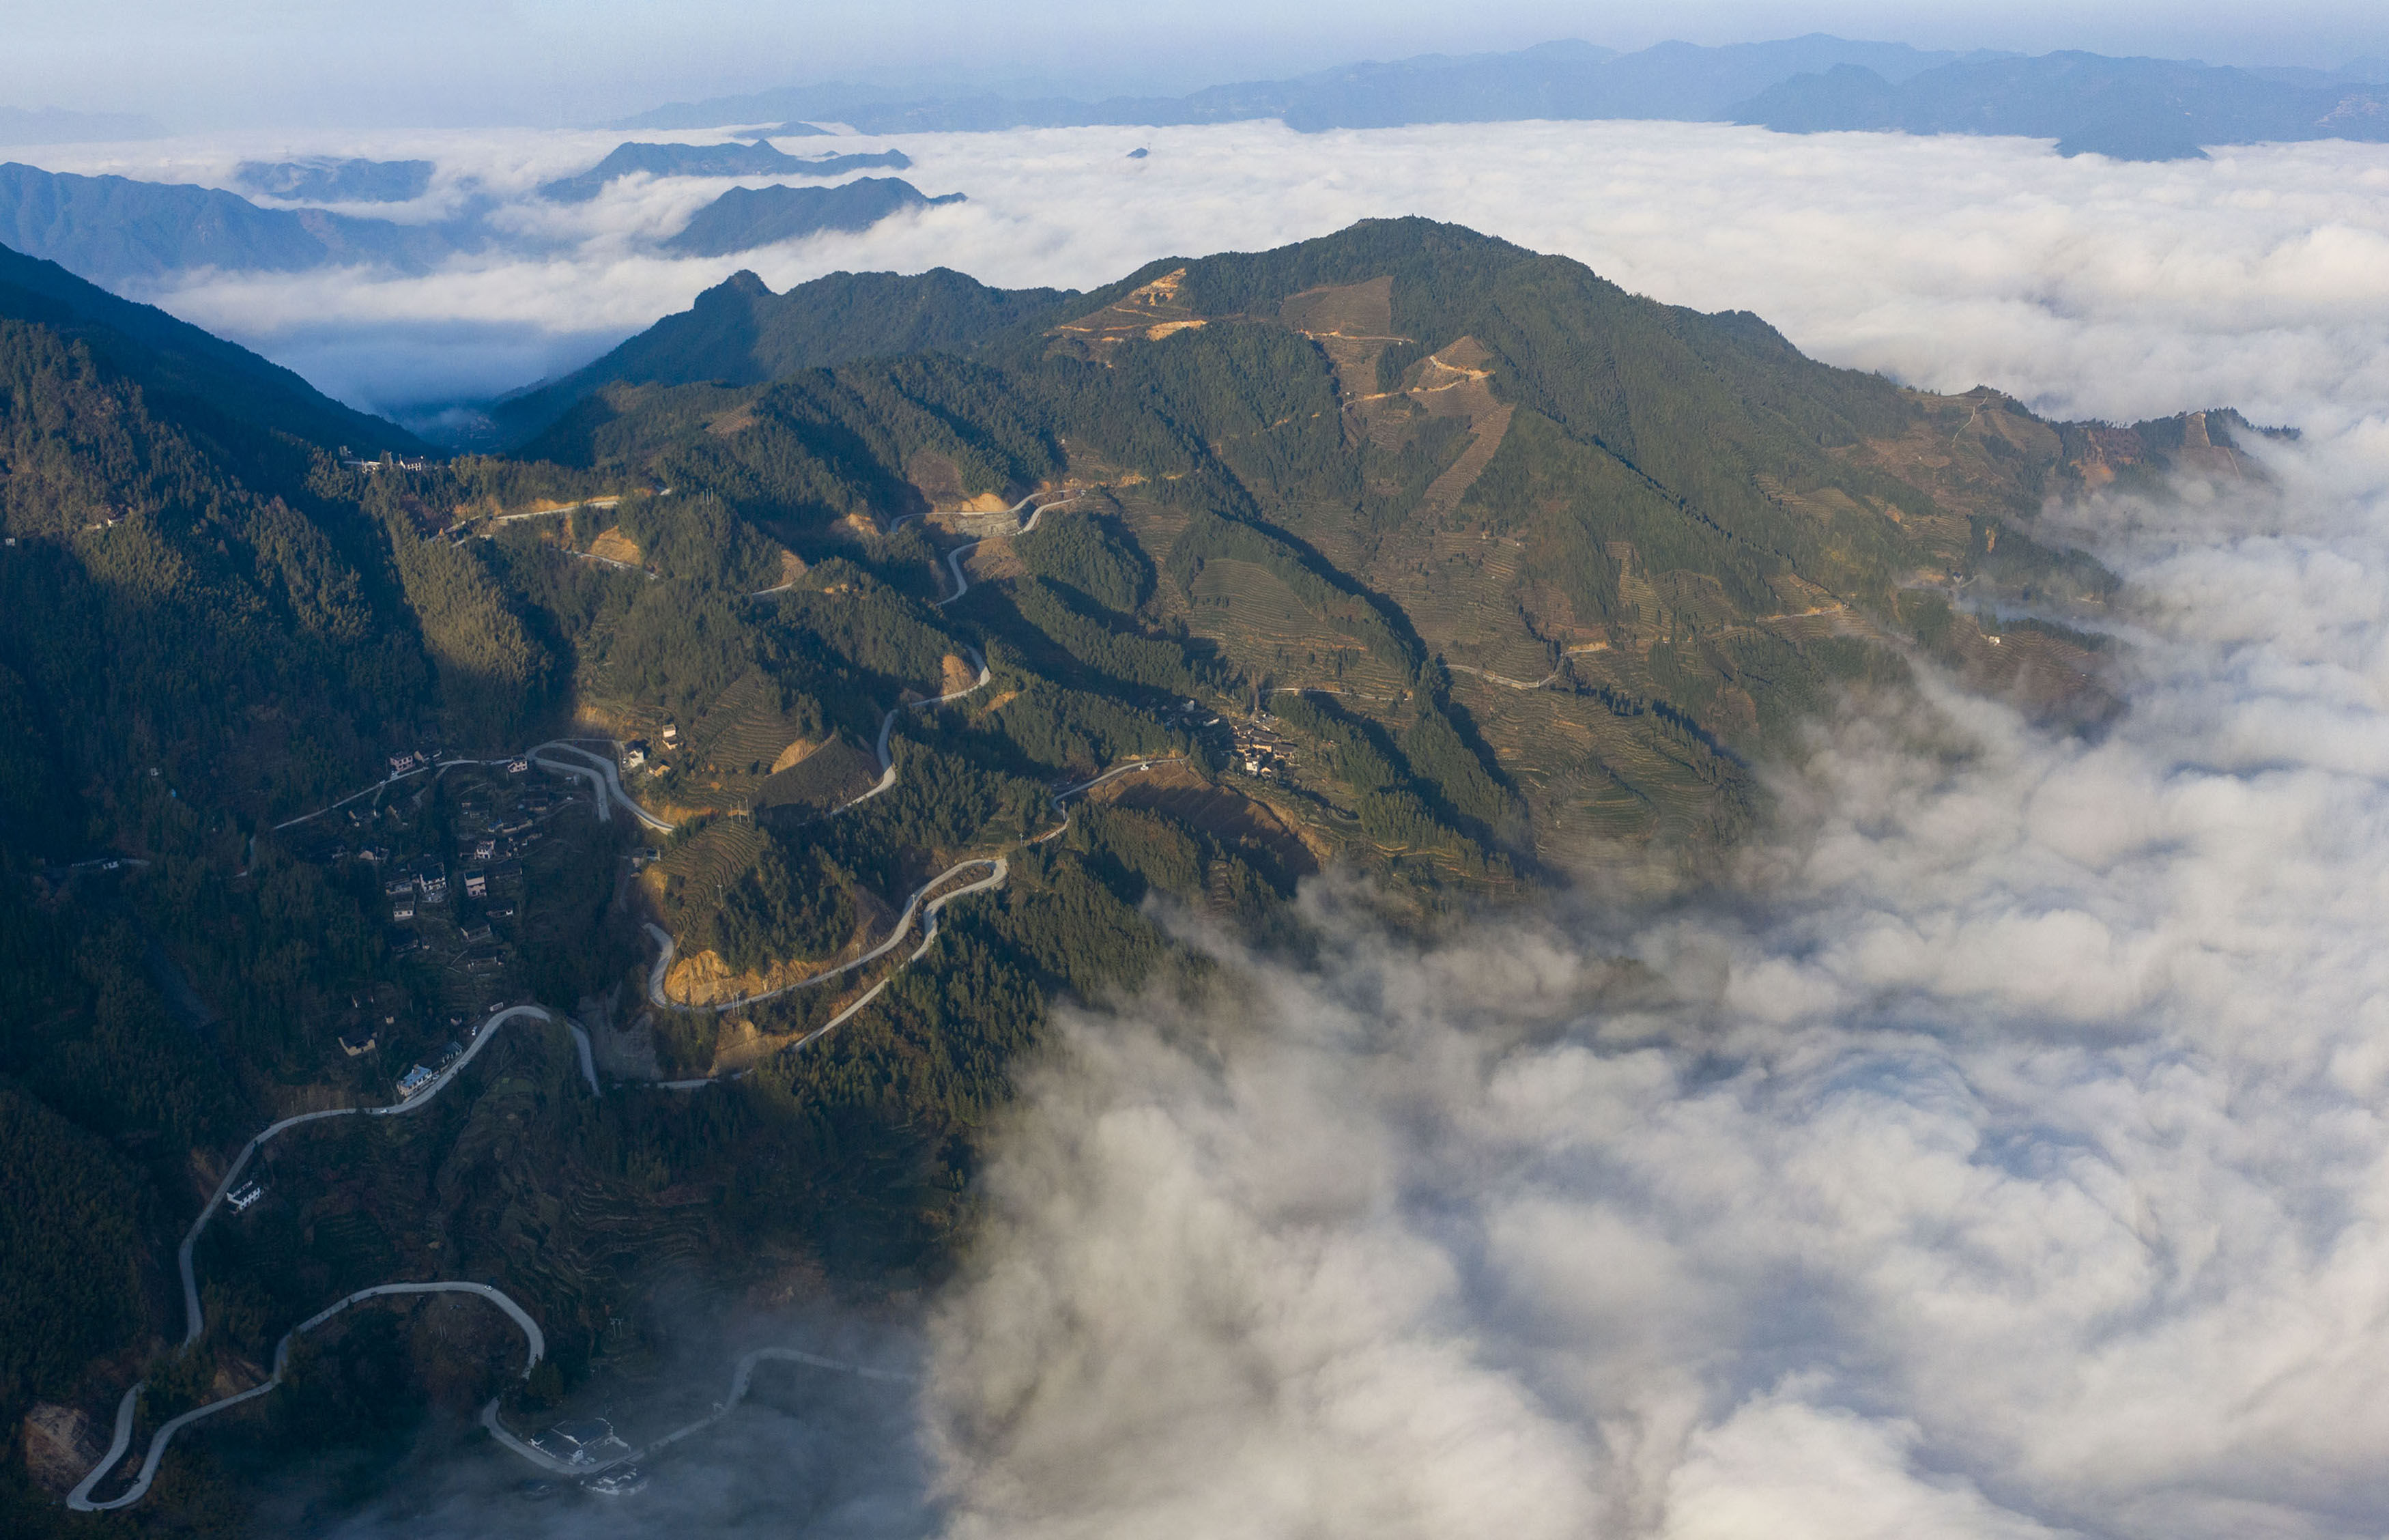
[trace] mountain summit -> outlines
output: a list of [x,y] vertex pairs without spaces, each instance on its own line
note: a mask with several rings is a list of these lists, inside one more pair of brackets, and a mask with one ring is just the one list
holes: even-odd
[[[2108,582],[2096,564],[2035,540],[2044,498],[2162,458],[2165,435],[2045,423],[1994,391],[1942,398],[1807,359],[1756,315],[1701,314],[1633,296],[1581,266],[1446,225],[1385,220],[1271,252],[1163,259],[1087,297],[1041,300],[1003,328],[994,307],[962,357],[875,361],[845,336],[836,288],[786,316],[774,353],[856,361],[764,379],[747,339],[764,297],[738,279],[619,352],[602,382],[529,451],[607,474],[714,488],[729,507],[811,559],[859,529],[890,531],[918,510],[1042,488],[1092,500],[1123,560],[1156,577],[1130,602],[1084,604],[1102,584],[1088,577],[1061,610],[1032,579],[973,588],[953,613],[1093,668],[1101,648],[1166,645],[1182,676],[1228,680],[1247,702],[1417,748],[1420,798],[1462,848],[1553,862],[1677,822],[1730,836],[1754,807],[1744,766],[1844,686],[1892,665],[1891,637],[1923,637],[1955,663],[2070,712],[2101,711],[2085,642],[2053,627],[2014,626],[1999,645],[1949,602],[1960,590],[2098,604]],[[968,281],[935,276],[867,280],[915,305]]]

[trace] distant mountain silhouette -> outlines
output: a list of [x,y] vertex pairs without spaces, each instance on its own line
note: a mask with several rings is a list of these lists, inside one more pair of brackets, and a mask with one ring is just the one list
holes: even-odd
[[901,179],[866,177],[831,187],[773,186],[759,189],[733,188],[696,215],[682,232],[663,243],[664,249],[681,255],[713,256],[732,254],[824,231],[861,231],[901,211],[964,201],[962,193],[929,199]]
[[388,161],[325,157],[276,162],[243,161],[236,170],[236,181],[260,196],[293,200],[326,202],[351,201],[405,202],[424,196],[436,167],[433,161],[417,160]]
[[993,131],[1029,126],[1190,125],[1276,118],[1301,132],[1437,122],[1625,119],[1741,122],[1796,133],[1846,130],[2006,134],[2058,138],[2062,151],[2158,160],[2199,154],[2199,145],[2389,136],[2389,62],[2361,59],[2339,71],[2219,69],[2189,62],[2063,52],[2034,58],[1986,51],[1962,55],[1818,35],[1716,48],[1669,41],[1629,55],[1570,40],[1513,52],[1354,64],[1291,79],[1228,83],[1180,96],[1017,100],[992,96],[906,99],[885,90],[840,83],[669,105],[615,125],[627,128],[691,128],[797,118],[843,122],[864,133]]
[[899,151],[837,155],[808,159],[790,156],[760,140],[753,143],[733,143],[707,146],[624,143],[588,171],[542,185],[540,195],[558,202],[591,201],[612,181],[634,174],[659,176],[723,176],[795,175],[829,178],[855,170],[886,168],[903,171],[911,166],[910,159]]
[[1023,126],[1183,125],[1276,118],[1301,131],[1389,126],[1418,122],[1606,118],[1722,119],[1733,105],[1792,75],[1854,62],[1896,79],[1955,59],[1956,54],[1921,51],[1901,44],[1858,42],[1816,34],[1775,42],[1709,47],[1670,42],[1629,55],[1579,41],[1556,41],[1516,52],[1458,56],[1435,55],[1345,66],[1293,79],[1224,84],[1177,97],[1118,97],[1092,103],[1058,98],[1021,101],[991,96],[907,100],[843,83],[666,106],[611,126],[625,128],[693,128],[798,118],[842,121],[865,133],[998,130]]
[[[2034,58],[1962,61],[1928,71],[1897,84],[1856,64],[1795,77],[1764,92],[1737,109],[1736,120],[1792,133],[1858,130],[2003,135],[2056,138],[2060,154],[2099,153],[2124,160],[2162,160],[2199,157],[2204,146],[2339,137],[2377,141],[2389,137],[2389,87],[2298,71],[2288,81],[2244,70],[2150,58],[2114,58],[2077,51]],[[2325,83],[2299,83],[2306,75]]]
[[171,272],[205,267],[235,271],[298,272],[330,265],[375,263],[423,271],[456,249],[456,234],[445,229],[302,210],[263,209],[220,188],[56,173],[13,162],[0,164],[0,244],[55,262],[103,284],[155,278]]

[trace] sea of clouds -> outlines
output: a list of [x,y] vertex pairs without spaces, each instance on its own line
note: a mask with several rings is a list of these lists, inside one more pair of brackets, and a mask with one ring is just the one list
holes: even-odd
[[[995,1149],[982,1243],[930,1312],[911,1490],[848,1507],[829,1530],[991,1536],[1749,1537],[2364,1535],[2389,1521],[2389,148],[2326,144],[2222,152],[2211,163],[2125,166],[2018,141],[1775,135],[1696,124],[1527,124],[1296,136],[1272,126],[904,137],[916,185],[970,203],[722,263],[662,263],[638,250],[719,187],[623,186],[539,261],[495,260],[420,279],[211,279],[171,302],[367,401],[372,346],[342,352],[344,327],[450,338],[452,379],[482,378],[507,326],[522,353],[631,331],[742,264],[779,287],[837,268],[955,266],[996,284],[1099,284],[1158,255],[1279,244],[1375,214],[1427,213],[1581,259],[1629,288],[1676,303],[1757,311],[1816,356],[1946,390],[1989,382],[2051,414],[2127,418],[2227,404],[2306,436],[2257,450],[2269,482],[2182,485],[2052,514],[2120,572],[2122,718],[2100,738],[2066,737],[1926,676],[1913,702],[1850,702],[1774,780],[1781,819],[1720,892],[1636,907],[1591,892],[1417,946],[1382,932],[1332,883],[1305,899],[1329,945],[1308,971],[1244,957],[1237,1004],[1211,1011],[1155,1001],[1069,1012]],[[611,148],[549,137],[458,141],[436,157],[531,185]],[[665,1468],[631,1527],[652,1525],[709,1469],[695,1449]],[[696,1527],[770,1526],[770,1513],[733,1504]]]
[[[2042,141],[1863,135],[1790,136],[1718,124],[1583,122],[1463,125],[1299,135],[1276,123],[781,140],[796,155],[900,148],[915,162],[903,175],[930,196],[962,191],[968,202],[897,217],[859,235],[829,235],[720,260],[668,259],[654,249],[730,183],[632,178],[588,205],[543,203],[536,185],[591,166],[625,135],[617,133],[442,132],[315,141],[267,136],[60,149],[42,160],[51,169],[229,186],[240,160],[317,154],[430,159],[441,170],[418,204],[343,211],[428,222],[486,204],[492,249],[420,277],[332,268],[307,275],[193,275],[140,296],[269,353],[346,400],[384,409],[484,396],[575,367],[744,265],[778,289],[838,269],[956,268],[994,285],[1094,288],[1159,256],[1272,247],[1378,215],[1428,214],[1578,258],[1632,290],[1698,308],[1756,310],[1813,354],[1942,390],[1991,382],[2055,415],[2129,418],[2229,402],[2265,420],[2389,401],[2389,148],[2332,143],[2217,150],[2214,161],[2151,165],[2053,157]],[[639,135],[707,143],[719,135]]]

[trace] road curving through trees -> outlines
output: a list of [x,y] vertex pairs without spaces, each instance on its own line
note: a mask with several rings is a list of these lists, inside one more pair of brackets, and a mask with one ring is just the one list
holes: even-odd
[[[456,1291],[476,1294],[498,1303],[524,1329],[531,1349],[526,1374],[544,1353],[543,1337],[535,1320],[517,1303],[490,1285],[460,1281],[428,1281],[383,1284],[354,1293],[293,1328],[278,1344],[272,1378],[258,1386],[182,1414],[159,1428],[137,1482],[125,1493],[102,1504],[90,1501],[88,1493],[124,1457],[145,1381],[131,1386],[120,1403],[111,1447],[69,1495],[68,1506],[83,1512],[127,1507],[145,1495],[173,1433],[188,1424],[261,1395],[280,1383],[291,1341],[356,1302],[383,1295]],[[290,1128],[339,1117],[405,1115],[429,1104],[496,1035],[496,1029],[517,1019],[552,1023],[558,1018],[543,1007],[526,1005],[500,1008],[479,1026],[465,1052],[409,1097],[385,1106],[339,1109],[295,1115],[271,1124],[246,1143],[178,1246],[177,1260],[186,1315],[185,1351],[205,1336],[205,1319],[196,1278],[195,1248],[205,1228],[219,1212],[257,1150]],[[585,1031],[568,1020],[581,1067],[594,1095],[600,1092]]]

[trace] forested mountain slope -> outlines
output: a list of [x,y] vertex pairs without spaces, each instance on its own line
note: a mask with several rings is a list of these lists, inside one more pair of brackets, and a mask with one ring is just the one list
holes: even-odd
[[[885,712],[967,673],[977,633],[940,622],[922,542],[791,573],[790,558],[713,496],[643,496],[645,481],[506,460],[349,468],[327,440],[201,409],[185,377],[236,387],[256,360],[165,330],[172,355],[62,307],[0,323],[0,1152],[22,1177],[0,1192],[1,1529],[38,1534],[57,1516],[50,1502],[96,1457],[120,1392],[142,1380],[141,1438],[174,1411],[262,1379],[279,1334],[352,1286],[454,1272],[503,1282],[543,1318],[564,1378],[527,1393],[561,1394],[659,1266],[837,1275],[866,1290],[945,1266],[980,1122],[1054,993],[1137,983],[1166,965],[1167,943],[1135,905],[1156,888],[1234,917],[1281,903],[1309,854],[1270,828],[1246,860],[1239,822],[1101,808],[1058,825],[1050,783],[1128,753],[1193,752],[1183,724],[1046,679],[997,648],[970,721],[907,720],[888,791],[831,823],[816,814],[872,783]],[[245,1138],[300,1108],[386,1103],[410,1063],[434,1061],[493,1005],[525,997],[624,1021],[606,1060],[633,1094],[584,1107],[569,1039],[507,1036],[431,1116],[382,1123],[366,1140],[291,1136],[255,1170],[271,1199],[211,1226],[196,1254],[208,1334],[183,1352],[175,1244]],[[771,796],[709,823],[702,800],[652,894],[627,885],[629,820],[601,820],[583,782],[519,759],[536,742],[680,708],[711,753],[765,733]],[[929,956],[735,1016],[644,1010],[643,913],[672,923],[689,956],[765,967],[866,948],[923,875],[982,851],[1010,854],[1003,890],[948,917]],[[384,1337],[349,1341],[260,1417],[208,1426],[256,1460],[404,1428],[437,1383],[478,1395],[499,1367]],[[179,1445],[148,1505],[174,1524],[235,1525],[238,1496],[214,1481],[206,1439]],[[783,1043],[885,984],[835,1039],[702,1097],[638,1087]],[[701,905],[668,881],[761,837]]]
[[[2077,712],[2100,710],[2082,639],[2026,624],[1999,650],[1948,601],[1957,588],[2097,604],[2108,581],[2092,562],[2037,545],[2031,532],[2043,500],[2120,466],[2154,464],[2156,437],[2045,424],[1991,391],[1941,399],[1806,359],[1754,315],[1703,315],[1630,296],[1580,266],[1447,226],[1400,220],[1271,252],[1164,261],[989,342],[971,358],[861,363],[736,389],[708,385],[593,397],[533,447],[556,460],[714,493],[736,514],[808,556],[894,526],[912,511],[1042,487],[1087,492],[1100,545],[1144,576],[1116,603],[1027,567],[1040,536],[973,558],[994,578],[952,613],[1127,685],[1204,679],[1249,707],[1293,689],[1347,730],[1442,768],[1396,774],[1434,815],[1415,844],[1560,866],[1664,828],[1729,836],[1751,813],[1745,764],[1843,685],[1894,668],[1894,638],[1924,634],[1951,659]],[[1306,764],[1332,804],[1338,778],[1323,748]],[[1099,664],[1117,647],[1162,662]]]
[[[844,275],[780,297],[739,278],[629,345],[520,459],[343,466],[351,427],[303,397],[282,425],[248,355],[104,307],[0,325],[0,1159],[40,1178],[0,1189],[0,1418],[21,1434],[0,1481],[0,1524],[39,1534],[76,1455],[49,1433],[146,1382],[140,1426],[263,1380],[278,1335],[352,1289],[397,1278],[495,1282],[543,1323],[556,1373],[505,1392],[522,1416],[604,1381],[658,1280],[694,1274],[764,1294],[904,1288],[953,1264],[986,1123],[1059,996],[1208,985],[1163,922],[1172,908],[1297,951],[1297,882],[1340,862],[1405,916],[1506,898],[1674,843],[1697,858],[1758,815],[1753,764],[1848,682],[1894,687],[1919,651],[2050,709],[2095,718],[2094,643],[2051,624],[1994,620],[1989,600],[2097,607],[2106,575],[2033,537],[2044,498],[2181,466],[2229,475],[2237,419],[2217,413],[2130,428],[2044,424],[1993,391],[1935,397],[1805,359],[1759,319],[1658,306],[1564,261],[1426,221],[1392,221],[1270,252],[1158,262],[1092,295],[986,289],[957,275]],[[237,1511],[224,1471],[393,1437],[442,1395],[465,1414],[507,1383],[506,1345],[346,1325],[275,1393],[187,1437],[147,1501],[170,1526]],[[563,1026],[495,1039],[424,1114],[294,1130],[262,1159],[258,1205],[219,1216],[195,1251],[207,1329],[184,1350],[174,1247],[247,1137],[295,1110],[379,1105],[498,1005],[529,999],[578,1017],[594,1042],[593,1097]],[[975,880],[920,955],[901,914]],[[237,416],[190,404],[217,379]],[[568,736],[600,757],[559,768]]]
[[387,450],[421,454],[425,446],[393,423],[345,406],[319,393],[298,375],[152,306],[123,300],[51,262],[0,246],[0,317],[40,325],[84,345],[96,358],[139,382],[154,405],[172,400],[177,410],[194,410],[334,446],[345,444],[367,458]]
[[[11,1173],[0,1210],[0,1413],[13,1431],[32,1399],[91,1400],[120,1367],[139,1367],[161,1330],[175,1235],[196,1207],[192,1188],[270,1111],[357,1080],[336,1038],[377,1005],[433,1031],[429,997],[399,969],[373,871],[300,862],[274,843],[273,822],[354,788],[401,743],[506,741],[555,707],[554,663],[470,554],[422,537],[428,507],[395,477],[342,468],[338,450],[415,446],[394,426],[337,407],[285,371],[155,311],[104,296],[58,269],[7,253],[0,304],[0,1134]],[[490,464],[443,471],[459,494],[516,502],[588,481]],[[10,1468],[0,1487],[0,1530],[32,1534]]]

